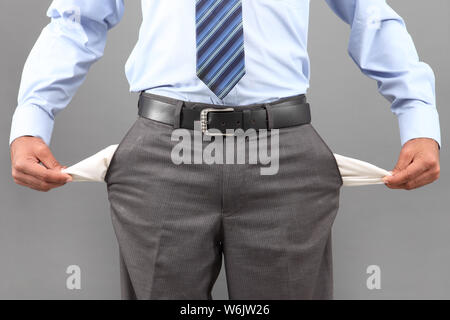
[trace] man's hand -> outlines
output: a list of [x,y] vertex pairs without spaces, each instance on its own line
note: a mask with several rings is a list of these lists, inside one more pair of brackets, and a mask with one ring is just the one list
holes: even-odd
[[418,138],[407,141],[402,148],[397,164],[392,172],[393,176],[384,177],[384,181],[389,188],[396,189],[402,189],[411,190],[428,184],[438,179],[440,174],[439,153],[439,148],[438,144],[435,140],[428,138]]
[[48,191],[52,189],[63,185],[72,180],[71,175],[59,172],[63,168],[52,154],[49,148],[43,140],[37,137],[24,136],[16,139],[12,142],[11,147],[12,176],[17,184],[31,188],[40,191]]

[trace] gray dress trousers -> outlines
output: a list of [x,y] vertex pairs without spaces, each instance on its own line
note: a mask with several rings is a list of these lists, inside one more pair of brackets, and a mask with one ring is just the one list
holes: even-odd
[[279,172],[274,175],[260,175],[261,164],[173,164],[170,153],[178,141],[171,141],[172,126],[145,118],[139,117],[120,143],[105,177],[111,210],[112,221],[120,249],[122,297],[126,299],[211,299],[211,291],[224,259],[229,299],[331,299],[333,291],[331,236],[332,225],[338,210],[339,196],[342,180],[333,154],[311,124],[279,129]]

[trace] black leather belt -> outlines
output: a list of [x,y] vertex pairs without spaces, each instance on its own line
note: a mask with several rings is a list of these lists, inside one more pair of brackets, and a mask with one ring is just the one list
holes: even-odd
[[280,99],[271,103],[263,104],[257,104],[242,106],[227,106],[183,101],[162,96],[143,92],[140,96],[138,106],[138,114],[142,117],[148,118],[163,123],[172,125],[176,128],[194,129],[194,121],[200,121],[202,131],[208,135],[211,129],[217,129],[222,133],[226,133],[226,129],[243,129],[244,131],[251,128],[256,129],[270,129],[290,127],[310,123],[311,119],[310,109],[309,105],[306,101],[305,95],[299,95]]

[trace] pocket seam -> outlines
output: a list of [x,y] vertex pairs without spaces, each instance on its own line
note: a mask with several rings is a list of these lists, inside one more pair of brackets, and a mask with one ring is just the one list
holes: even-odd
[[127,138],[131,133],[133,129],[137,124],[138,118],[128,130],[122,139],[119,143],[111,159],[108,167],[104,177],[104,182],[109,185],[108,180],[112,165],[116,158],[118,153],[120,152],[124,143]]
[[316,135],[321,141],[324,145],[328,151],[329,155],[332,157],[335,167],[335,171],[338,178],[340,182],[340,186],[344,185],[343,184],[343,179],[341,174],[340,173],[339,167],[336,159],[333,152],[328,145],[323,139],[314,127],[311,124],[311,127]]

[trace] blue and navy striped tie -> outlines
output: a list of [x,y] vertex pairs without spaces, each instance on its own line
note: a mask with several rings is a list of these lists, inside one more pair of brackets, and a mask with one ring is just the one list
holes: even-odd
[[197,55],[197,75],[221,100],[225,97],[245,74],[245,64],[243,32],[242,11],[242,0],[196,0],[196,33]]

